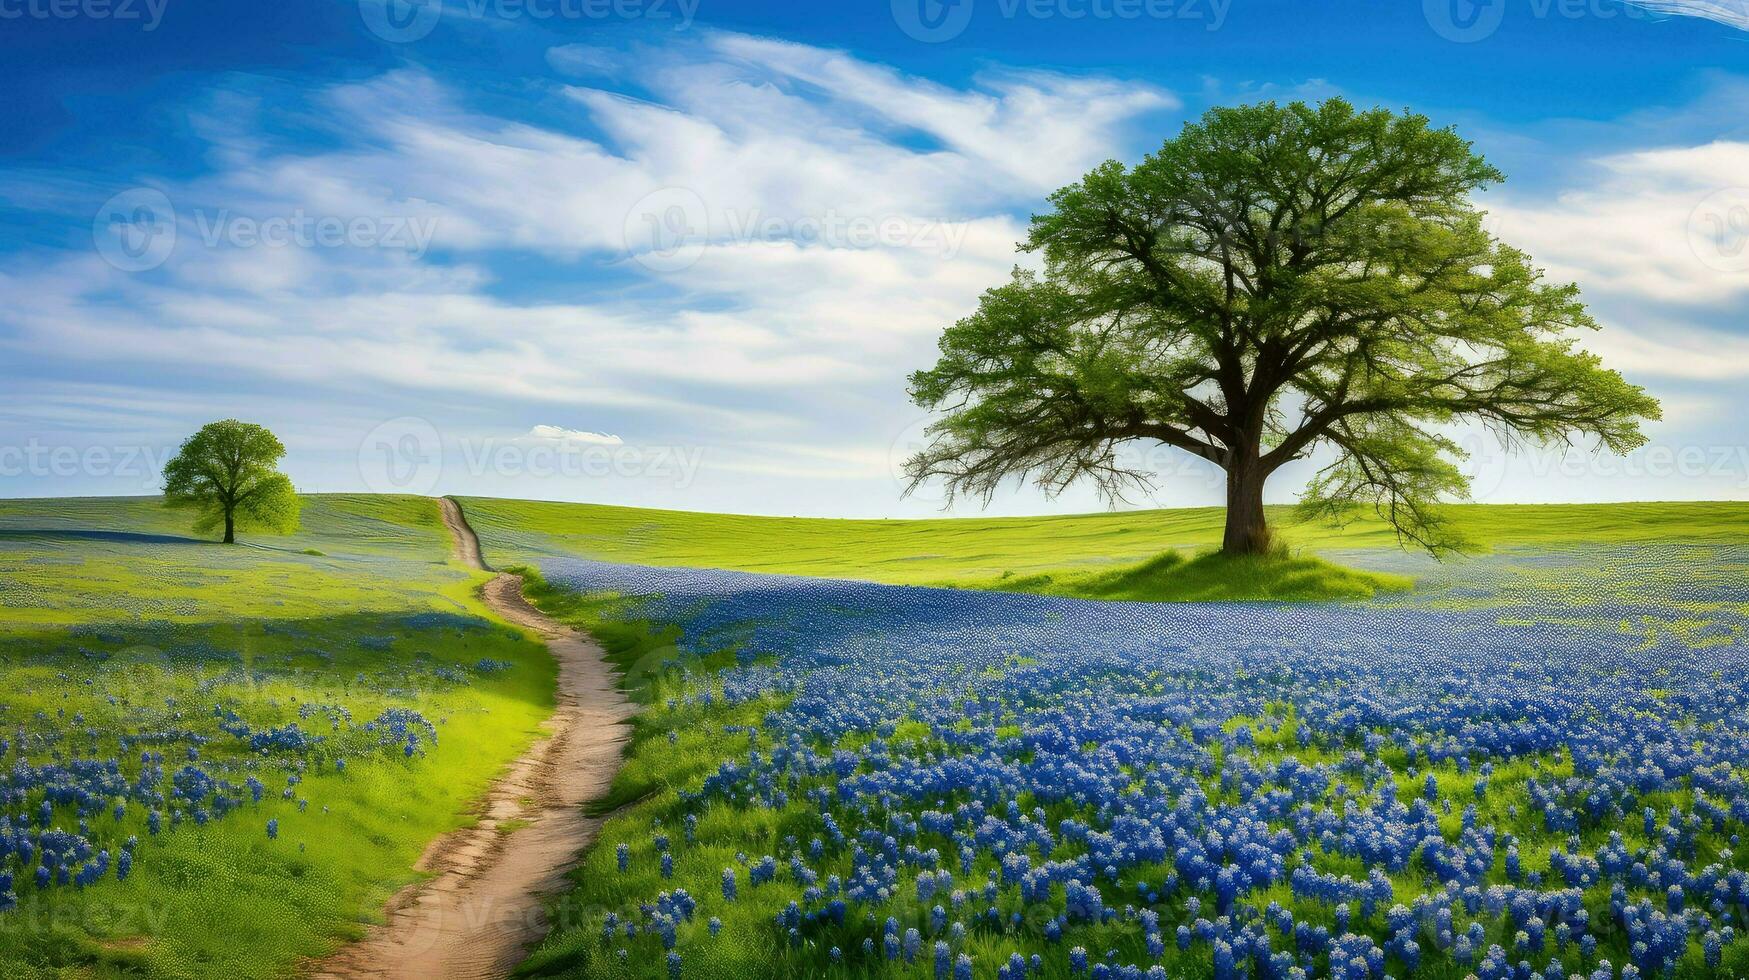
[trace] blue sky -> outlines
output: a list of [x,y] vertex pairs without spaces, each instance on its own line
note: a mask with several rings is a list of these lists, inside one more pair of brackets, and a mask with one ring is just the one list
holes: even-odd
[[[301,489],[478,493],[781,514],[927,515],[940,509],[931,491],[901,502],[896,469],[927,420],[904,397],[905,375],[932,362],[935,337],[1019,261],[1013,245],[1048,194],[1106,158],[1134,161],[1212,104],[1335,96],[1423,112],[1457,128],[1510,177],[1479,198],[1498,233],[1583,289],[1605,330],[1587,343],[1666,403],[1650,446],[1624,459],[1503,451],[1478,433],[1460,432],[1482,501],[1749,498],[1749,323],[1749,4],[1745,0],[1301,2],[1255,0],[874,0],[833,5],[664,0],[321,0],[292,5],[204,0],[0,0],[0,469],[0,496],[153,492],[163,458],[200,423],[229,415],[269,424],[289,445],[288,469]],[[1220,477],[1177,453],[1140,449],[1159,484],[1133,506],[1217,503]],[[1096,509],[1091,491],[1050,500],[1018,487],[992,504],[998,514]],[[1303,472],[1274,480],[1272,499],[1292,500]]]

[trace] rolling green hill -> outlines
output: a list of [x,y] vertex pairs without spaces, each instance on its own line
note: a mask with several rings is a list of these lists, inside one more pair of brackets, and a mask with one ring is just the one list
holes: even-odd
[[[1358,597],[1407,584],[1402,577],[1433,569],[1432,559],[1402,551],[1386,524],[1366,518],[1341,529],[1295,523],[1292,507],[1272,507],[1269,514],[1289,557],[1235,562],[1193,556],[1218,545],[1222,528],[1221,508],[1193,508],[1047,517],[896,520],[845,520],[724,515],[598,505],[466,498],[461,500],[489,555],[501,563],[526,562],[551,554],[660,566],[714,567],[757,572],[865,579],[890,584],[937,584],[1127,599],[1276,598]],[[1460,505],[1452,508],[1454,517],[1479,550],[1644,542],[1749,543],[1749,502],[1683,502],[1567,505]]]

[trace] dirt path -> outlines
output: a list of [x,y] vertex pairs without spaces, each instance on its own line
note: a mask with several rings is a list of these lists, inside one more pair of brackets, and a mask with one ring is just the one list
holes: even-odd
[[467,521],[458,503],[450,497],[437,499],[442,519],[452,538],[452,554],[470,568],[486,571],[493,570],[484,562],[478,537]]
[[[599,646],[592,639],[546,617],[523,599],[520,577],[501,573],[484,586],[485,603],[497,614],[542,636],[559,666],[556,711],[544,727],[548,734],[529,749],[492,788],[481,807],[478,825],[452,832],[433,843],[417,865],[434,876],[401,892],[389,904],[386,923],[314,967],[315,977],[430,978],[503,978],[547,930],[543,900],[563,888],[565,874],[598,831],[601,820],[584,816],[583,805],[605,794],[619,765],[633,707],[625,700]],[[454,500],[438,500],[458,558],[472,567],[486,570],[477,538]]]

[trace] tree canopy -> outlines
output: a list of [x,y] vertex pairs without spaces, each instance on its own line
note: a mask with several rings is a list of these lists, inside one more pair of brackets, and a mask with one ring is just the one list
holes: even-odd
[[222,528],[224,543],[234,543],[237,529],[289,533],[298,527],[300,504],[290,479],[275,468],[286,451],[279,439],[262,426],[231,419],[208,424],[183,443],[177,456],[166,465],[163,492],[168,505],[196,510],[195,531],[206,534]]
[[1226,469],[1228,509],[1224,551],[1249,554],[1269,547],[1261,495],[1269,474],[1320,449],[1331,450],[1301,499],[1306,511],[1341,522],[1364,505],[1390,522],[1402,539],[1441,553],[1459,543],[1437,504],[1469,493],[1450,423],[1478,420],[1509,445],[1522,441],[1625,452],[1644,443],[1639,421],[1659,418],[1658,403],[1575,342],[1596,326],[1573,284],[1549,283],[1525,253],[1493,237],[1471,195],[1503,177],[1454,132],[1413,113],[1357,109],[1339,98],[1316,105],[1271,103],[1211,110],[1133,168],[1111,160],[1050,197],[1051,210],[1033,217],[1025,249],[1043,254],[1043,274],[1018,269],[941,337],[939,363],[910,377],[915,403],[940,412],[927,447],[906,462],[911,485],[940,478],[949,493],[989,498],[1006,479],[1027,477],[1052,494],[1085,477],[1114,499],[1149,480],[1119,452],[1127,443],[1151,439]]

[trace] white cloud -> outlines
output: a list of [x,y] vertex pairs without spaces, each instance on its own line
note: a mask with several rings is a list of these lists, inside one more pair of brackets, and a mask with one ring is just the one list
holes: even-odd
[[1099,78],[1080,78],[1036,71],[987,73],[976,90],[958,90],[902,75],[887,67],[862,62],[846,54],[795,43],[726,34],[715,39],[718,50],[762,66],[781,77],[818,87],[838,102],[866,110],[892,126],[911,128],[933,137],[957,155],[977,163],[976,179],[998,178],[1038,193],[1076,179],[1093,165],[1111,156],[1110,133],[1143,114],[1176,107],[1178,101],[1156,88]]
[[538,441],[555,442],[577,445],[620,446],[625,442],[620,436],[584,430],[571,429],[555,425],[539,424],[532,427],[524,438]]
[[[712,34],[702,41],[613,60],[574,46],[555,50],[550,63],[571,73],[604,69],[611,60],[645,98],[555,82],[538,126],[480,114],[430,73],[406,68],[311,95],[336,137],[320,151],[289,152],[262,133],[263,117],[252,101],[198,114],[216,166],[210,175],[164,187],[178,211],[179,248],[163,269],[139,277],[114,270],[88,253],[43,254],[0,270],[0,321],[18,355],[93,373],[124,365],[131,376],[220,378],[225,386],[272,391],[323,389],[437,415],[464,398],[504,405],[585,407],[609,432],[629,423],[656,439],[710,441],[732,459],[735,445],[829,446],[869,438],[877,457],[913,413],[904,403],[905,375],[933,359],[935,333],[969,311],[981,291],[1005,279],[1026,228],[1016,216],[1096,161],[1137,155],[1127,133],[1144,115],[1173,105],[1162,91],[1109,79],[995,71],[962,87],[942,86],[832,51]],[[430,250],[241,247],[203,242],[198,226],[220,212],[257,219],[295,213],[431,223]],[[638,202],[661,188],[684,188],[703,202],[701,247],[690,267],[665,273],[634,261]],[[577,287],[518,297],[509,253],[580,272]],[[868,241],[805,232],[839,223],[899,229],[898,239]],[[355,400],[345,424],[375,424]]]
[[1702,18],[1742,30],[1749,30],[1749,4],[1739,0],[1627,0],[1633,5],[1654,12],[1672,15]]
[[[205,413],[181,391],[185,379],[249,394],[252,405],[283,398],[331,445],[345,447],[385,417],[453,412],[484,431],[513,431],[535,417],[584,418],[604,432],[539,424],[521,438],[617,446],[619,431],[670,444],[708,444],[723,484],[768,509],[778,480],[879,481],[888,500],[900,442],[919,414],[904,401],[906,373],[934,360],[936,333],[972,309],[979,293],[1037,257],[1014,252],[1043,196],[1105,158],[1136,159],[1168,128],[1140,128],[1177,104],[1167,92],[1114,79],[992,69],[963,85],[943,85],[829,49],[716,33],[628,58],[572,45],[548,54],[558,72],[535,125],[482,114],[431,74],[405,68],[313,96],[335,139],[316,152],[287,152],[246,104],[198,115],[214,172],[172,187],[182,244],[164,270],[133,277],[84,252],[28,254],[0,269],[0,355],[53,366],[75,377],[128,377],[142,403],[155,382],[163,417]],[[1588,291],[1679,304],[1731,302],[1749,283],[1694,260],[1687,222],[1704,196],[1749,174],[1749,143],[1718,143],[1605,156],[1553,200],[1511,197],[1493,206],[1503,235]],[[310,214],[433,222],[432,250],[205,247],[193,227],[195,211],[271,216],[302,209]],[[1746,343],[1691,328],[1610,327],[1597,348],[1632,372],[1705,383],[1749,373]],[[678,187],[699,199],[694,261],[670,273],[646,267],[651,243],[636,240],[640,201]],[[893,223],[910,237],[867,245],[797,231],[830,218]],[[46,377],[20,411],[68,419],[86,392]],[[0,174],[0,191],[31,206],[81,198],[77,188],[36,189]],[[518,293],[515,263],[543,262],[540,288]],[[315,391],[351,400],[324,417]],[[645,98],[608,90],[605,75]],[[574,268],[577,284],[551,288]]]
[[1716,304],[1749,292],[1749,165],[1749,142],[1720,141],[1697,146],[1663,148],[1616,154],[1595,160],[1571,178],[1576,185],[1549,198],[1531,200],[1509,194],[1486,202],[1493,222],[1504,239],[1525,248],[1556,278],[1577,281],[1589,292],[1625,294],[1665,303]]
[[1629,327],[1610,324],[1598,332],[1584,337],[1583,346],[1602,357],[1606,364],[1622,368],[1632,375],[1708,382],[1729,380],[1749,376],[1749,338],[1715,331],[1667,325]]

